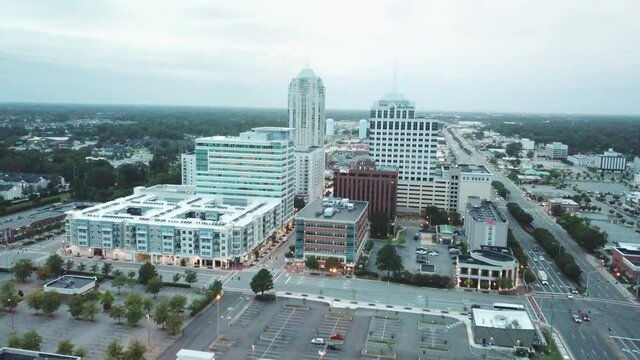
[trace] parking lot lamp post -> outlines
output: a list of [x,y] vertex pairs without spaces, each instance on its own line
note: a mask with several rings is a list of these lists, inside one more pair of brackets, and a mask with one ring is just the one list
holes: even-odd
[[11,330],[12,334],[15,333],[14,322],[14,312],[11,306],[12,299],[7,299],[7,303],[11,304],[9,306],[9,307],[11,315]]
[[148,335],[148,349],[151,349],[150,342],[150,315],[148,314],[146,314]]
[[216,300],[217,314],[217,322],[216,320],[217,328],[217,336],[215,337],[219,337],[220,333],[220,323],[219,306],[221,295],[219,294],[217,294],[215,300]]

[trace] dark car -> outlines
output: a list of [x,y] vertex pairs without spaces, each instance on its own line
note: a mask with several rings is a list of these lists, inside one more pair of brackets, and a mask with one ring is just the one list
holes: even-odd
[[585,313],[581,313],[583,314],[581,316],[583,321],[590,321],[591,319],[589,315]]
[[327,347],[328,350],[336,351],[340,351],[341,349],[335,345],[331,344],[330,343]]

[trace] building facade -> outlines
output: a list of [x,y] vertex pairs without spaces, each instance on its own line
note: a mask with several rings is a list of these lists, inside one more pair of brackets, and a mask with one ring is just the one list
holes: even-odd
[[467,240],[469,250],[479,249],[483,246],[490,246],[507,247],[508,220],[506,218],[491,201],[484,200],[476,196],[468,197],[464,221],[465,233]]
[[187,153],[185,154],[181,154],[181,176],[182,180],[181,185],[196,185],[196,160],[195,153]]
[[306,67],[299,72],[297,77],[292,79],[289,86],[288,101],[288,109],[289,127],[295,130],[293,136],[295,142],[295,146],[312,146],[323,147],[324,145],[326,127],[325,120],[325,87],[321,79],[320,80],[310,68]]
[[326,137],[334,137],[335,135],[335,120],[330,118],[326,120]]
[[534,141],[527,138],[522,138],[520,141],[520,142],[522,146],[522,150],[526,152],[529,151],[533,151],[535,147],[535,143]]
[[364,245],[368,238],[369,228],[369,223],[367,218],[368,206],[367,202],[336,198],[327,198],[313,201],[296,214],[295,242],[296,240],[295,255],[297,259],[304,260],[311,256],[316,257],[322,264],[329,258],[338,258],[348,272],[353,270],[356,262],[362,253]]
[[466,164],[458,164],[456,167],[451,169],[451,174],[455,176],[458,181],[458,185],[454,182],[450,191],[455,195],[456,185],[458,191],[456,212],[464,216],[467,208],[467,201],[470,196],[476,196],[485,199],[491,199],[491,184],[493,179],[493,175],[484,165]]
[[295,187],[295,154],[293,142],[293,128],[261,127],[242,133],[237,137],[214,136],[196,139],[195,153],[196,157],[196,190],[198,194],[211,195],[218,195],[231,199],[261,198],[276,199],[281,203],[277,222],[285,223],[293,219]]
[[358,124],[358,139],[363,140],[367,139],[369,130],[368,128],[369,126],[368,121],[365,119],[361,119]]
[[389,220],[393,222],[396,216],[396,204],[398,180],[398,173],[396,169],[392,168],[376,168],[375,164],[371,161],[355,161],[350,168],[340,169],[334,170],[334,196],[344,198],[368,202],[368,216],[370,221],[374,215],[380,213],[384,214]]
[[481,246],[480,249],[471,250],[468,256],[458,256],[454,276],[458,287],[499,290],[501,278],[510,279],[512,288],[518,287],[519,264],[509,247]]
[[2,185],[0,183],[0,196],[3,200],[8,201],[9,201],[23,197],[22,190],[23,189],[19,186],[13,185],[12,184]]
[[628,277],[633,283],[638,283],[638,277],[640,277],[640,246],[633,244],[620,243],[613,249],[612,256],[612,265],[615,271]]
[[595,159],[591,156],[580,154],[575,154],[577,155],[572,155],[567,157],[567,161],[569,161],[573,166],[582,167],[586,167],[593,166],[594,160]]
[[472,311],[472,330],[475,343],[489,346],[493,345],[511,348],[518,347],[531,348],[534,344],[536,340],[536,330],[527,312],[516,310],[497,310],[474,308]]
[[559,211],[561,213],[567,213],[572,214],[576,213],[580,211],[580,205],[571,199],[557,198],[551,198],[547,200],[545,207],[546,211],[551,214],[555,211]]
[[189,265],[227,268],[236,264],[244,263],[252,259],[254,250],[266,245],[283,224],[279,215],[281,202],[278,198],[250,198],[241,199],[219,195],[196,194],[194,187],[178,185],[158,185],[150,188],[137,187],[132,195],[84,209],[68,211],[65,221],[66,238],[72,246],[73,253],[90,254],[100,254],[109,258],[132,260],[143,260],[148,259],[154,263],[177,264],[184,259]]
[[325,153],[321,147],[297,146],[295,152],[295,190],[295,195],[303,198],[307,202],[321,198],[324,193],[324,183]]
[[566,159],[568,155],[568,145],[558,142],[554,142],[549,144],[546,144],[545,149],[545,154],[547,158],[552,159]]
[[626,158],[620,153],[614,151],[610,148],[602,154],[595,155],[594,160],[594,167],[602,171],[620,172],[626,170]]

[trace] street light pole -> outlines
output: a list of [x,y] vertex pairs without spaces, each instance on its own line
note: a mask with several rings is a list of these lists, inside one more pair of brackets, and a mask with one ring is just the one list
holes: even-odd
[[147,323],[148,337],[148,349],[151,349],[150,342],[150,315],[148,314],[146,314]]
[[217,328],[217,334],[216,338],[219,337],[220,333],[220,322],[219,307],[219,303],[221,298],[220,294],[217,294],[215,299],[216,299],[217,317],[217,322],[216,320]]
[[11,315],[11,331],[13,335],[15,333],[14,322],[14,315],[11,302],[12,302],[12,299],[8,298],[10,299],[7,299],[7,303],[11,304],[10,305],[9,308]]

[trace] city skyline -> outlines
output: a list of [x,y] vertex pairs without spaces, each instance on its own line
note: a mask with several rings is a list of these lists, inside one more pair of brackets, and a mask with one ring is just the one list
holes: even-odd
[[260,3],[238,1],[231,4],[183,3],[135,3],[126,7],[110,2],[97,2],[87,6],[78,2],[64,2],[49,6],[30,1],[6,6],[0,17],[0,66],[7,70],[0,77],[5,86],[0,91],[0,102],[24,102],[252,107],[287,108],[286,99],[280,95],[287,82],[307,61],[332,91],[326,100],[328,109],[367,109],[371,99],[379,98],[389,86],[394,69],[398,69],[400,90],[427,111],[606,114],[640,114],[638,98],[638,48],[626,40],[640,35],[640,27],[633,17],[639,5],[623,1],[603,7],[593,0],[573,4],[544,2],[477,3],[387,2],[340,4],[340,12],[331,11],[339,4],[330,2],[299,4],[290,2]]

